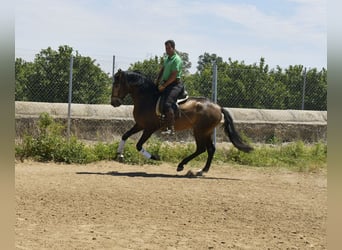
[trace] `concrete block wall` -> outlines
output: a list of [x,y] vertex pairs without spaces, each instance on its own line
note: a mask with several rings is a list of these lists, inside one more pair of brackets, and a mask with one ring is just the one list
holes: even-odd
[[[289,141],[302,140],[307,142],[326,141],[327,137],[327,111],[276,110],[251,109],[227,108],[234,120],[237,130],[248,137],[254,142],[268,142],[276,139],[284,141]],[[134,124],[132,113],[133,106],[129,105],[115,108],[110,105],[71,104],[71,132],[80,139],[110,141],[117,139]],[[37,133],[37,122],[41,113],[46,112],[62,123],[67,124],[68,104],[64,103],[15,102],[15,115],[16,137],[20,138],[25,134],[32,134]],[[193,140],[192,131],[177,132],[176,140]],[[228,141],[227,137],[224,133],[220,125],[217,129],[217,142]],[[141,135],[139,133],[131,138],[136,139]],[[156,136],[161,136],[157,131]]]

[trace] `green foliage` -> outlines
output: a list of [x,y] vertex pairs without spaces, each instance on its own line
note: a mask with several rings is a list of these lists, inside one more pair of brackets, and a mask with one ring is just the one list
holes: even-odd
[[[179,163],[180,160],[188,156],[193,153],[196,149],[195,144],[193,143],[171,143],[173,144],[168,143],[164,143],[161,148],[161,159],[164,161],[175,163]],[[204,159],[201,159],[204,155],[200,155],[196,160],[196,161]]]
[[[188,75],[190,74],[189,69],[190,69],[192,64],[189,60],[189,54],[185,52],[182,52],[177,50],[178,55],[181,57],[183,63],[182,68],[183,75],[187,76]],[[166,56],[165,53],[164,56]]]
[[327,145],[321,142],[316,143],[312,145],[307,145],[302,142],[303,141],[293,142],[293,143],[273,145],[265,145],[254,148],[256,149],[251,153],[247,154],[232,148],[226,152],[224,157],[228,159],[229,162],[245,165],[260,167],[284,167],[296,170],[297,171],[314,171],[318,168],[326,167],[327,155]]
[[[308,110],[327,110],[327,70],[323,68],[320,72],[315,68],[306,70],[306,76],[304,65],[291,65],[285,69],[278,67],[270,70],[262,56],[259,62],[250,65],[228,58],[227,62],[215,54],[205,53],[199,56],[196,73],[190,74],[191,64],[188,53],[177,51],[183,61],[183,81],[189,94],[193,96],[202,96],[212,98],[212,66],[214,61],[217,65],[218,73],[217,77],[218,97],[218,104],[227,107],[250,108],[283,109],[301,109],[303,89],[305,91],[304,108]],[[109,103],[111,87],[111,80],[90,57],[84,57],[67,45],[59,47],[56,52],[50,48],[44,49],[36,56],[33,62],[26,62],[18,57],[15,62],[15,75],[16,79],[15,100],[19,101],[68,102],[68,89],[70,57],[74,52],[73,83],[73,103]],[[164,59],[165,55],[155,56],[140,62],[132,63],[128,70],[140,71],[152,80],[156,78]],[[123,104],[132,104],[131,98],[126,98]],[[304,89],[304,77],[306,84]]]
[[21,144],[16,146],[16,156],[22,159],[25,158],[32,158],[38,161],[51,161],[71,163],[87,163],[97,159],[91,151],[86,145],[79,141],[74,136],[67,140],[63,135],[63,130],[65,130],[64,126],[59,123],[54,121],[47,113],[42,113],[38,123],[39,133],[37,137],[26,135]]
[[[278,66],[276,69],[269,70],[269,66],[265,63],[265,59],[261,57],[258,64],[247,65],[243,62],[234,61],[229,57],[227,63],[215,54],[204,53],[199,59],[196,73],[185,77],[184,80],[187,89],[190,95],[197,95],[211,98],[212,88],[212,67],[214,61],[216,62],[218,71],[217,72],[218,104],[225,107],[272,109],[302,109],[302,99],[305,70],[302,65],[289,66],[285,71]],[[306,72],[305,101],[304,109],[311,110],[327,110],[327,70],[323,68],[321,71],[315,69],[310,69]]]
[[154,58],[147,59],[142,62],[136,62],[130,66],[128,70],[135,71],[137,71],[145,75],[152,80],[155,80],[162,65],[163,58],[155,56]]
[[[51,161],[69,163],[78,163],[82,164],[104,160],[115,160],[118,146],[118,142],[108,143],[101,142],[91,145],[87,145],[74,137],[68,138],[64,138],[64,126],[53,120],[48,114],[42,113],[38,123],[39,133],[36,137],[30,136],[25,136],[22,142],[15,147],[16,157],[21,159],[30,158],[39,161]],[[244,153],[233,147],[227,148],[217,148],[214,158],[214,162],[262,167],[284,167],[298,171],[314,171],[320,168],[326,167],[327,153],[327,145],[321,142],[309,145],[299,141],[294,143],[282,144],[278,143],[269,145],[255,146],[255,150],[250,153]],[[136,142],[130,140],[126,144],[124,153],[125,159],[125,163],[138,165],[149,164],[160,164],[161,162],[169,162],[175,164],[179,164],[180,160],[193,153],[196,149],[194,143],[171,143],[163,142],[155,137],[152,137],[145,145],[147,150],[153,154],[160,156],[161,161],[153,161],[145,158],[137,151],[135,146]],[[194,166],[203,165],[208,155],[204,153],[189,163],[189,167]]]
[[223,63],[223,59],[215,54],[210,54],[206,52],[204,54],[199,56],[198,64],[197,69],[198,72],[202,72],[203,70],[209,66],[210,68],[214,61],[217,65],[221,65]]
[[[129,70],[133,71],[137,71],[145,75],[152,80],[155,80],[163,64],[166,54],[165,54],[161,57],[155,56],[154,58],[146,59],[142,62],[136,62],[130,65]],[[183,75],[189,75],[189,70],[191,67],[191,62],[189,62],[189,57],[187,53],[178,51],[177,52],[182,59],[183,63],[183,69],[182,67]]]
[[[37,161],[43,161],[41,162],[51,161],[69,163],[78,163],[82,164],[104,160],[114,160],[116,156],[116,152],[118,147],[118,143],[104,143],[100,142],[93,145],[88,145],[78,140],[73,136],[68,139],[65,136],[65,127],[61,124],[57,122],[47,113],[41,113],[38,123],[38,135],[36,136],[26,135],[21,143],[17,144],[15,148],[16,157],[21,158],[19,159],[31,158]],[[156,164],[156,162],[151,160],[146,159],[138,153],[133,142],[128,142],[125,148],[125,162],[131,164]],[[151,144],[152,152],[158,153],[161,142]]]
[[55,158],[51,160],[53,160],[57,162],[74,163],[79,163],[83,164],[95,161],[97,160],[97,157],[95,153],[94,155],[93,149],[81,142],[76,139],[76,137],[72,137],[68,140],[62,140],[62,143],[60,144],[60,148],[57,148]]
[[57,52],[50,48],[44,49],[35,56],[34,62],[26,62],[18,57],[15,62],[15,75],[16,79],[15,100],[20,101],[53,102],[68,102],[68,90],[70,67],[70,58],[74,52],[73,71],[73,93],[72,95],[74,103],[90,103],[94,104],[103,103],[108,103],[110,94],[111,82],[110,77],[100,69],[99,65],[95,65],[95,61],[89,57],[81,56],[76,50],[75,54],[73,48],[65,45],[59,47]]

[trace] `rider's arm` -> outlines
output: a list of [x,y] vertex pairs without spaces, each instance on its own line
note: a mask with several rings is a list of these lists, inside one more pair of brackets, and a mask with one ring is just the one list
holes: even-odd
[[177,71],[173,71],[170,76],[163,84],[159,86],[159,90],[161,91],[163,90],[169,85],[175,81],[177,77],[178,71],[176,70]]

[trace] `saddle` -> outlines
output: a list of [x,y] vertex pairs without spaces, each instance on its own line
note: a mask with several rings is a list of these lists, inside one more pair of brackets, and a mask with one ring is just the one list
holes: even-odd
[[[178,117],[178,112],[175,111],[179,111],[179,105],[187,101],[189,97],[187,92],[184,87],[183,90],[179,95],[176,102],[172,107],[174,109],[176,117],[177,115]],[[161,117],[164,115],[162,111],[163,111],[163,104],[164,106],[163,96],[160,96],[158,99],[156,106],[156,115],[160,117]]]

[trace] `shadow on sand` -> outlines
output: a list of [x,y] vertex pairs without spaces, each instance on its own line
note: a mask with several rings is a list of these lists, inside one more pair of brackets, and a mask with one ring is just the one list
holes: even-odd
[[138,172],[125,172],[111,171],[109,172],[76,172],[76,174],[85,175],[107,175],[121,177],[133,177],[154,178],[166,178],[187,179],[204,179],[223,180],[240,181],[241,179],[230,178],[220,177],[209,177],[204,175],[200,176],[198,176],[191,171],[188,171],[185,175],[173,174],[154,173]]

